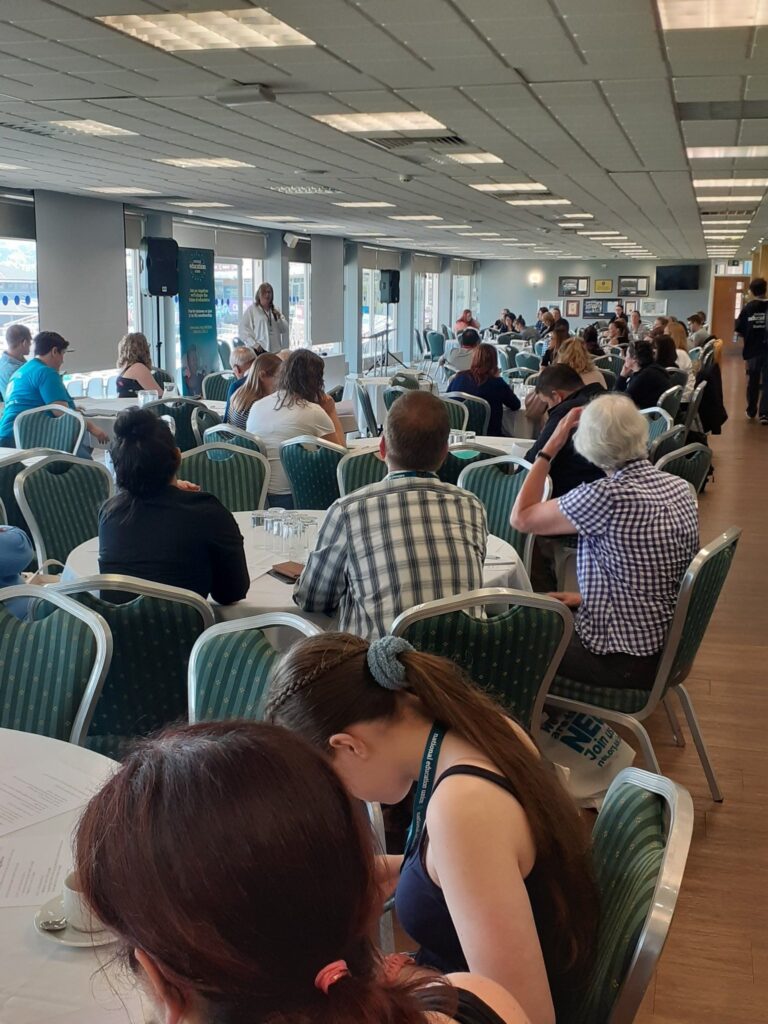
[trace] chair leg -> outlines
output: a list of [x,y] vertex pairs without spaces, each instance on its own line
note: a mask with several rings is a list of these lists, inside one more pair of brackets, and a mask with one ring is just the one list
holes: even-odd
[[689,695],[684,686],[680,684],[674,688],[683,710],[691,732],[704,772],[708,782],[713,800],[719,803],[723,802],[723,795],[718,783],[706,746],[700,727],[696,713]]
[[647,769],[656,774],[662,774],[659,763],[649,736],[644,726],[638,721],[630,716],[622,716],[621,723],[630,729],[633,735],[638,741]]
[[682,748],[686,745],[685,738],[682,729],[672,706],[667,695],[663,700],[663,704],[672,733],[675,745]]

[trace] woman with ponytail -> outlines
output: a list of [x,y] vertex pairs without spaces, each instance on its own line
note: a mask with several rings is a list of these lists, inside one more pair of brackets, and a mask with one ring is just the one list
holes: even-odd
[[533,742],[490,697],[474,686],[451,661],[416,651],[403,639],[387,636],[371,643],[348,634],[327,634],[299,641],[282,658],[271,683],[267,719],[293,730],[330,755],[334,767],[354,798],[391,804],[401,801],[417,781],[414,814],[404,857],[381,857],[378,876],[387,895],[394,889],[397,915],[404,929],[421,947],[417,962],[447,972],[469,970],[493,979],[516,997],[533,1024],[566,1024],[591,970],[598,916],[598,901],[589,866],[588,840],[575,807],[550,765],[542,761]]
[[381,904],[375,880],[371,832],[362,807],[351,799],[327,760],[298,737],[270,725],[230,721],[174,728],[136,748],[85,809],[76,836],[75,863],[85,900],[102,923],[119,938],[121,957],[155,1004],[157,1021],[173,1024],[530,1024],[514,999],[493,983],[467,974],[446,980],[416,969],[406,956],[379,957],[371,941]]

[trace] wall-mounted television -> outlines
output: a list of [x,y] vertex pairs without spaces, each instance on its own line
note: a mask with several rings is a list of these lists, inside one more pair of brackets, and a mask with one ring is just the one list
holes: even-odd
[[695,290],[699,288],[699,265],[688,265],[660,266],[656,267],[655,291],[670,291]]

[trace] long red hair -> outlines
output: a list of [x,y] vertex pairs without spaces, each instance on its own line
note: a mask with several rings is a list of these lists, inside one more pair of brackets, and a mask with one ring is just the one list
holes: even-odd
[[498,372],[498,358],[497,351],[492,345],[483,343],[478,346],[474,352],[469,372],[476,385],[480,386],[490,379],[496,376]]

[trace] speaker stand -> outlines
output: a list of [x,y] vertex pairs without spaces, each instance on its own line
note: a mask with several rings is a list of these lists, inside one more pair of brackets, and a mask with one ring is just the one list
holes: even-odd
[[155,336],[156,358],[156,365],[158,369],[163,369],[162,362],[162,348],[161,323],[160,308],[161,299],[160,295],[156,295],[156,331]]
[[372,369],[376,369],[377,367],[386,369],[390,364],[390,359],[399,364],[405,369],[407,368],[405,363],[397,356],[393,353],[389,347],[389,328],[388,328],[390,313],[390,302],[386,303],[386,320],[387,328],[383,334],[382,349],[380,361],[375,357]]

